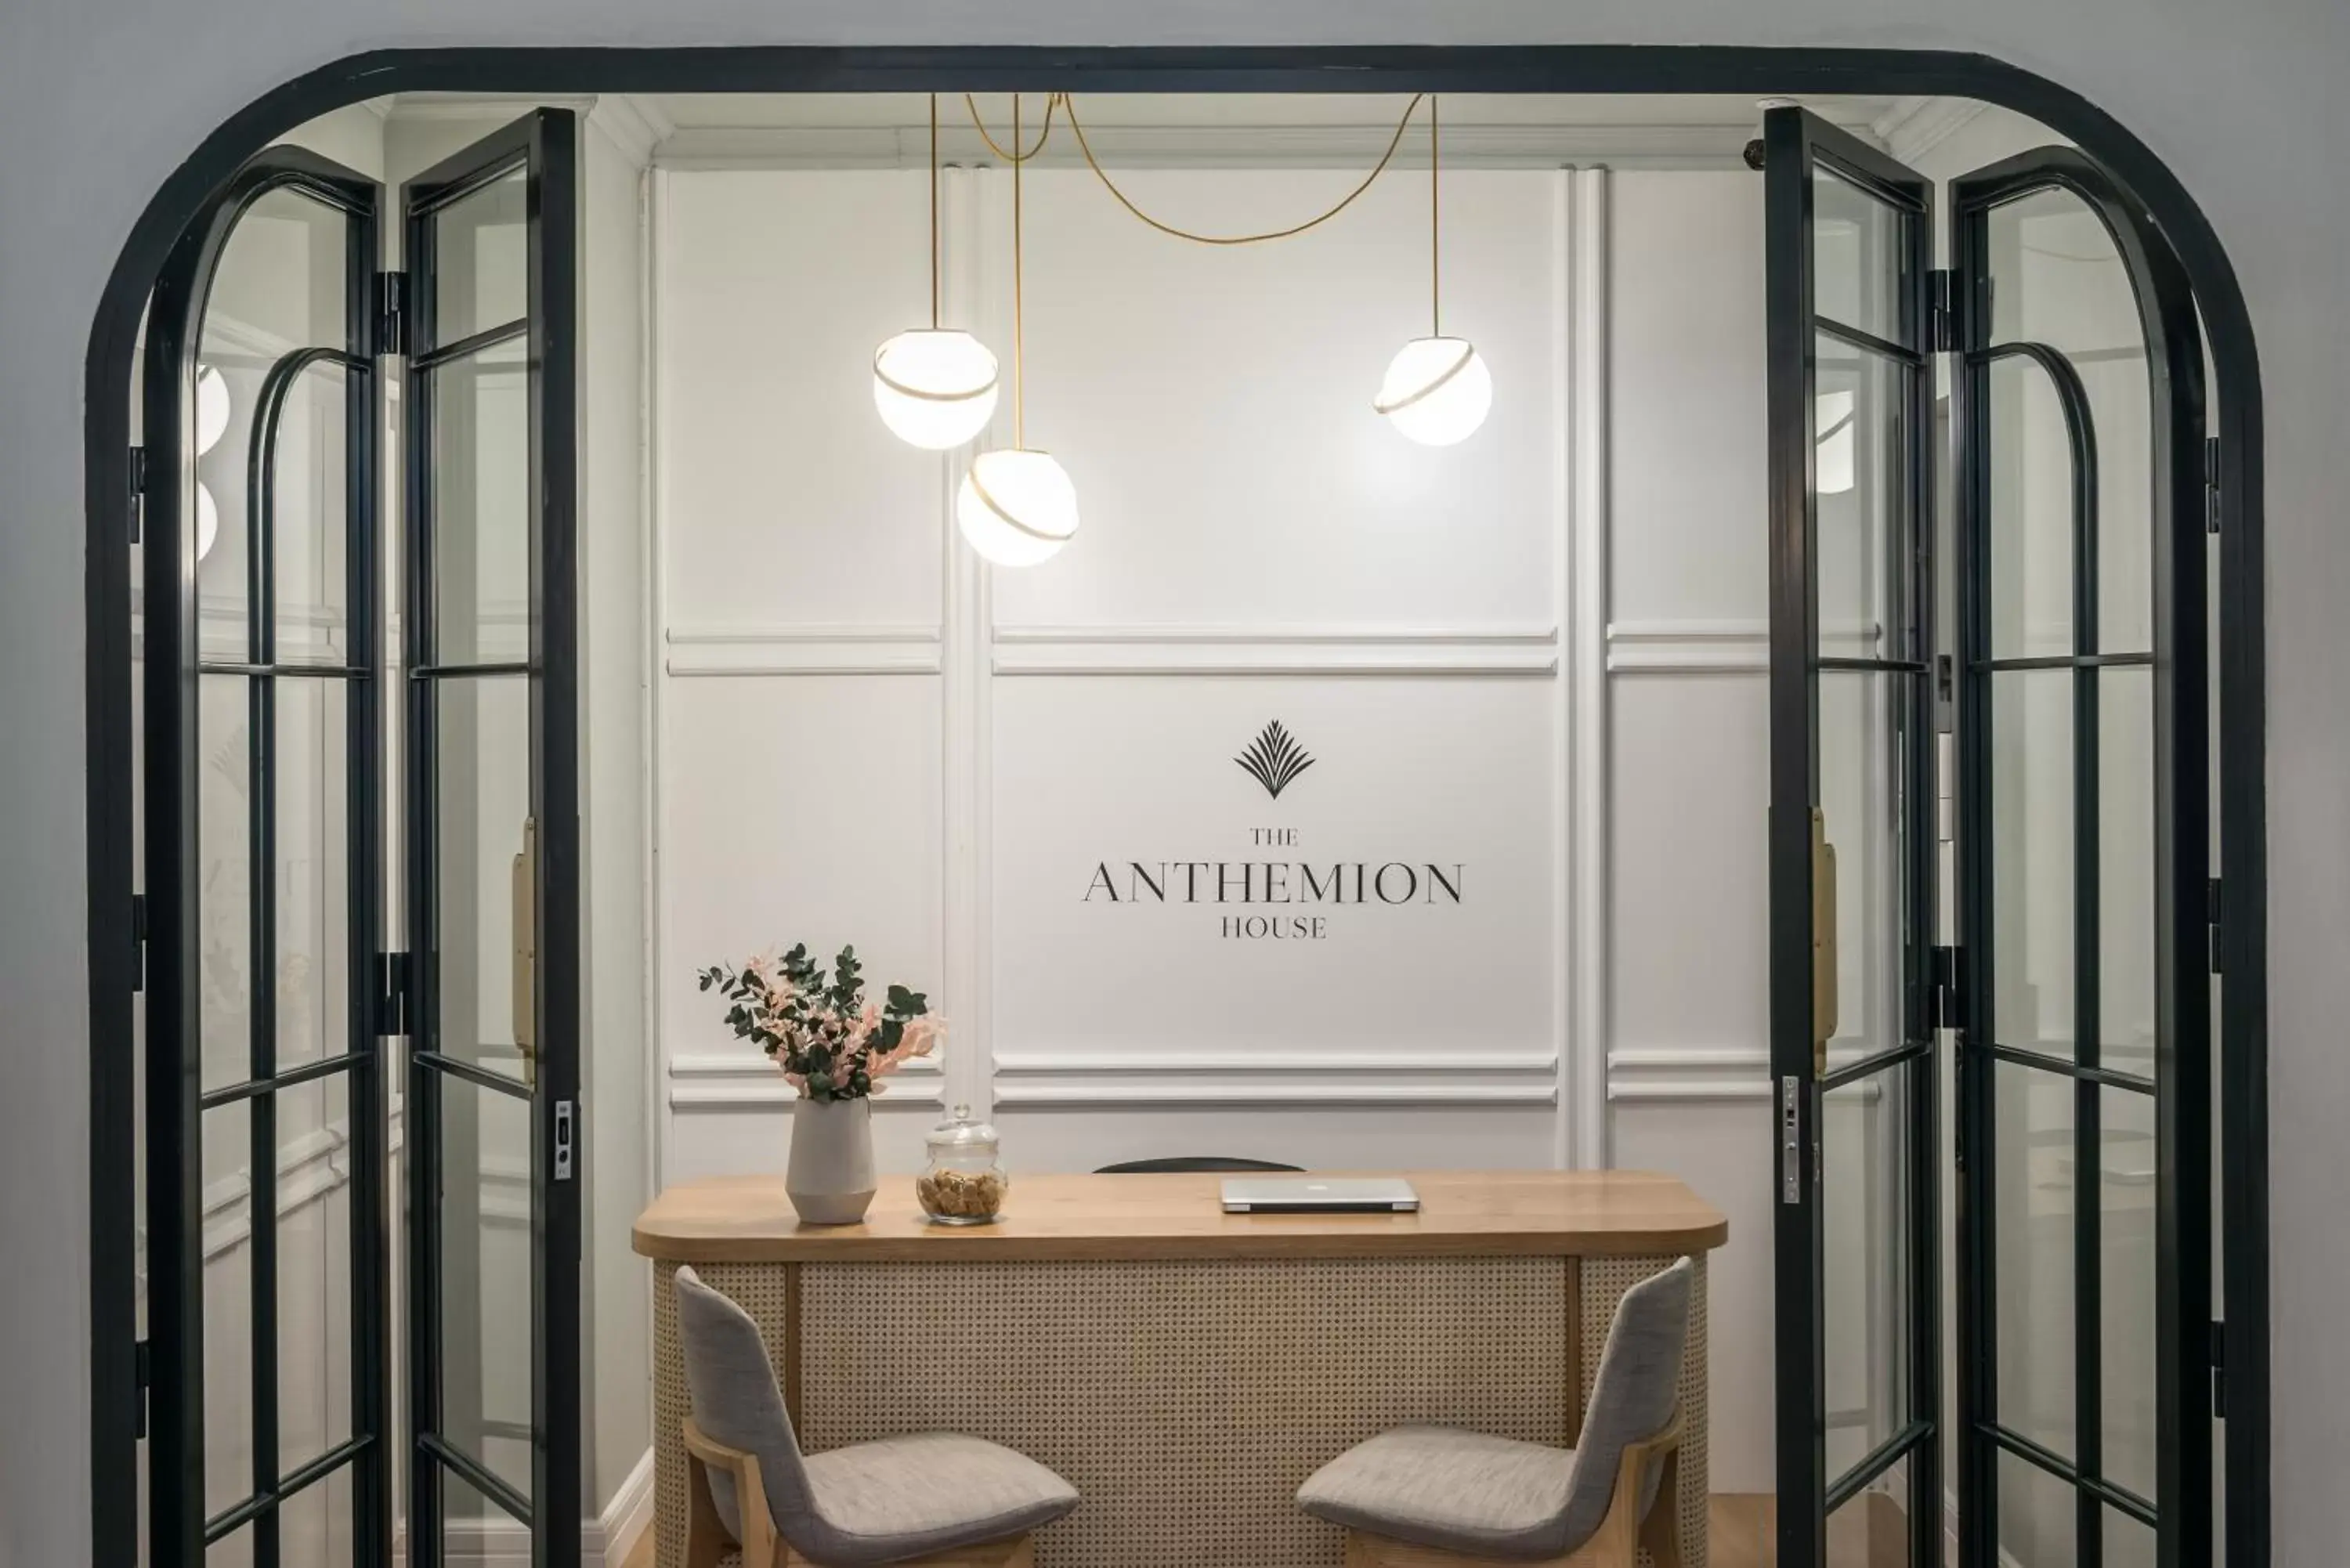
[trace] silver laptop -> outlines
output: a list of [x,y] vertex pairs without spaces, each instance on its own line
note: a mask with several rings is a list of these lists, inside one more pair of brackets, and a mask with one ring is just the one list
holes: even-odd
[[1419,1199],[1409,1181],[1394,1178],[1347,1179],[1302,1176],[1226,1179],[1222,1184],[1222,1207],[1225,1212],[1410,1212],[1419,1210]]

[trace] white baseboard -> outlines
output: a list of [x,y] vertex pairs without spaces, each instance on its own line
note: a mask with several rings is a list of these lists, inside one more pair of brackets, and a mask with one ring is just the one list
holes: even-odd
[[583,1532],[583,1563],[605,1568],[621,1568],[655,1520],[655,1472],[653,1450],[649,1447],[617,1490],[597,1521],[591,1521]]
[[[652,1451],[649,1447],[599,1516],[581,1521],[581,1568],[620,1568],[654,1521],[655,1476]],[[517,1521],[501,1519],[446,1526],[443,1560],[448,1568],[532,1568],[531,1539],[528,1530]],[[404,1524],[395,1536],[394,1562],[404,1564],[407,1559]]]

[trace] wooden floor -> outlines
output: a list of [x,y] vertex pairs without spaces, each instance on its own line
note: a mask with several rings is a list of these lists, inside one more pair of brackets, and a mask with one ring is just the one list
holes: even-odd
[[[1772,1542],[1773,1500],[1769,1496],[1718,1494],[1710,1500],[1710,1568],[1771,1568],[1773,1559]],[[652,1568],[655,1552],[655,1532],[648,1528],[619,1568]]]

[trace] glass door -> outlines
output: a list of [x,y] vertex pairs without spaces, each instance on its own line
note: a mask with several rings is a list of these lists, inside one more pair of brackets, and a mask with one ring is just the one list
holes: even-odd
[[146,1561],[191,1568],[320,1568],[387,1563],[390,1553],[385,1081],[375,978],[382,894],[381,698],[376,449],[380,395],[376,275],[381,190],[362,175],[296,149],[275,147],[247,164],[174,246],[150,303],[141,379],[145,479],[138,595],[145,960],[140,1155],[145,1201]]
[[1770,765],[1771,1034],[1773,1091],[1779,1563],[1859,1568],[1924,1568],[1940,1553],[1939,1290],[1933,969],[1935,737],[1929,530],[1932,416],[1931,185],[1804,109],[1768,111],[1764,131],[1771,571]]
[[2094,164],[2070,150],[2041,150],[1953,183],[1959,596],[1957,901],[1966,967],[1958,1071],[1960,1541],[1968,1568],[2171,1568],[2211,1560],[2210,975],[2206,950],[2210,857],[2203,366],[2193,300],[2167,247]]
[[407,338],[406,776],[410,1189],[408,1354],[411,1426],[407,1560],[417,1568],[503,1552],[494,1543],[526,1531],[535,1563],[576,1564],[580,1554],[577,688],[575,549],[576,119],[566,111],[538,111],[458,154],[402,187]]

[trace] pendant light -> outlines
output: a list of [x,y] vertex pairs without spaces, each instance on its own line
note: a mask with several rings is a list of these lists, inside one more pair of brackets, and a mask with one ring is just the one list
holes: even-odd
[[200,365],[195,386],[195,429],[198,455],[207,454],[221,441],[226,432],[232,415],[231,395],[224,377],[217,368]]
[[1019,567],[1041,563],[1058,552],[1077,529],[1078,516],[1073,484],[1060,464],[1046,452],[1026,448],[1024,441],[1024,320],[1022,165],[1031,154],[1020,155],[1020,107],[1015,93],[1013,114],[1014,279],[1014,446],[982,453],[974,460],[960,488],[955,507],[960,530],[975,551],[992,564]]
[[930,265],[931,309],[930,327],[905,330],[884,342],[875,354],[873,394],[879,417],[893,432],[915,447],[946,451],[976,437],[992,416],[997,400],[998,368],[994,356],[969,332],[940,327],[938,105],[936,94],[931,94]]
[[1388,365],[1374,409],[1409,439],[1431,446],[1450,445],[1466,438],[1482,425],[1492,402],[1492,384],[1489,370],[1471,342],[1441,334],[1437,99],[1429,97],[1430,148],[1431,334],[1408,342]]

